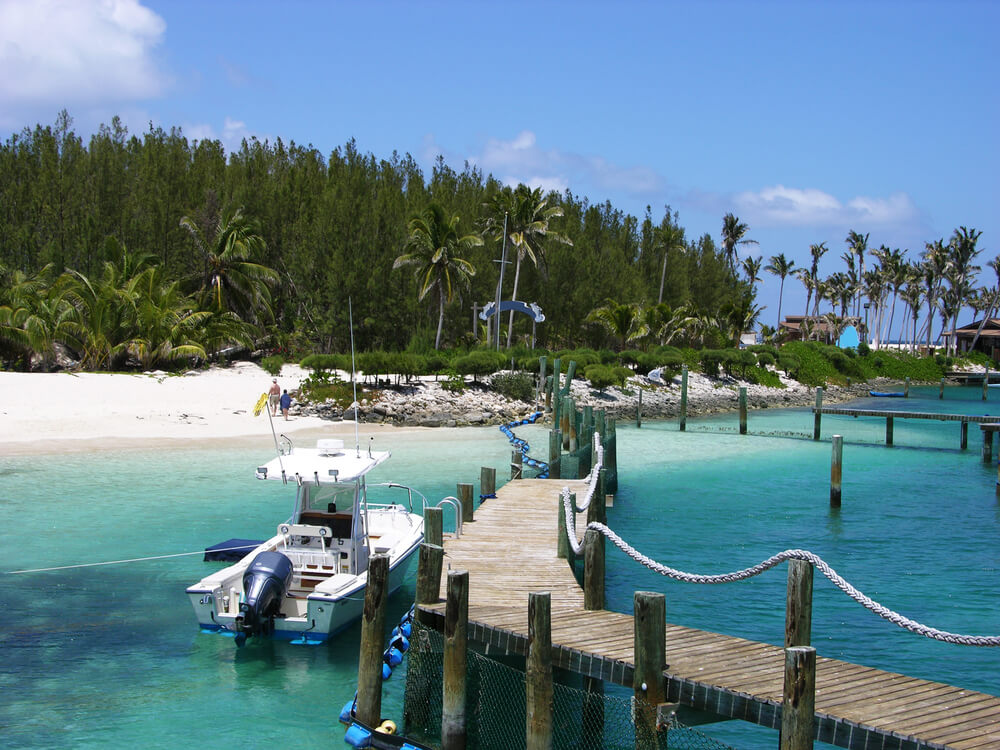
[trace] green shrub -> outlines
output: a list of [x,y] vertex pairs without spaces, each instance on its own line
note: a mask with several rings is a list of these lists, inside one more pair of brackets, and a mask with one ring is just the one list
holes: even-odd
[[646,356],[644,352],[634,349],[630,350],[624,350],[618,354],[618,361],[621,365],[630,367],[634,370],[644,356]]
[[700,363],[703,373],[709,377],[718,377],[720,373],[719,369],[724,360],[725,356],[722,350],[709,349],[701,350],[700,357]]
[[857,345],[857,351],[858,355],[862,357],[866,357],[870,354],[871,350],[869,346],[866,342],[862,341]]
[[466,389],[466,385],[463,376],[453,371],[449,371],[446,378],[441,384],[441,388],[448,392],[459,394],[463,393]]
[[584,372],[585,377],[590,383],[593,388],[602,391],[611,386],[616,385],[621,386],[632,373],[626,368],[618,367],[614,367],[602,364],[590,364]]
[[776,373],[761,367],[752,367],[745,373],[744,378],[748,382],[774,388],[783,388],[785,387]]
[[792,353],[782,352],[779,356],[777,365],[787,376],[795,378],[801,365],[801,360]]
[[273,355],[262,358],[261,363],[261,367],[266,371],[273,376],[278,376],[285,362],[284,356],[278,355]]
[[522,372],[514,373],[497,373],[491,378],[490,385],[492,390],[509,399],[530,402],[534,400],[535,390],[534,375]]
[[762,367],[773,366],[776,362],[776,354],[769,351],[762,351],[755,354],[758,366]]
[[300,361],[300,366],[306,369],[317,371],[327,371],[339,369],[351,372],[351,363],[349,355],[333,354],[312,354],[307,356]]
[[488,350],[475,350],[464,356],[457,358],[452,362],[452,366],[460,375],[472,375],[477,382],[479,376],[491,374],[505,368],[506,362],[506,357],[505,353]]

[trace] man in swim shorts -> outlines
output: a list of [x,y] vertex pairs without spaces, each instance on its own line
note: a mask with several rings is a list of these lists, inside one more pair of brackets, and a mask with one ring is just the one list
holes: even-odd
[[276,416],[281,394],[281,390],[275,377],[272,381],[272,385],[269,391],[269,404],[272,410],[272,416]]

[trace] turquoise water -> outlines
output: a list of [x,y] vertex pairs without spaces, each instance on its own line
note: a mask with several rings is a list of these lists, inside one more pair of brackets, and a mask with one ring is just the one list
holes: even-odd
[[[823,417],[823,440],[812,442],[812,415],[806,410],[766,410],[750,413],[750,436],[737,435],[735,415],[689,421],[689,432],[679,434],[675,423],[644,422],[642,430],[622,423],[617,430],[621,486],[608,522],[635,546],[664,563],[698,574],[741,569],[785,548],[802,547],[816,552],[861,590],[886,605],[928,625],[961,633],[1000,634],[1000,504],[995,493],[996,467],[979,462],[979,429],[970,427],[969,451],[958,451],[958,424],[896,420],[894,448],[884,447],[884,420]],[[212,568],[197,555],[142,563],[0,577],[0,733],[5,747],[171,747],[220,741],[254,747],[278,742],[294,746],[343,746],[336,715],[355,689],[359,627],[321,648],[260,641],[238,651],[228,638],[198,633],[183,589]],[[290,511],[287,489],[252,480],[252,468],[269,455],[269,436],[256,443],[181,450],[99,452],[0,459],[0,571],[186,552],[232,537],[263,538]],[[939,643],[907,633],[872,615],[817,576],[812,641],[821,654],[1000,695],[1000,649],[976,649]],[[656,576],[613,550],[608,557],[609,608],[629,612],[634,590],[665,591],[669,621],[774,643],[783,640],[785,566],[749,581],[712,587],[678,583]],[[455,492],[455,482],[478,482],[480,465],[495,466],[504,477],[511,449],[495,427],[390,434],[374,441],[395,454],[371,481],[403,480],[435,499]],[[910,400],[886,399],[884,408],[1000,415],[1000,404],[982,401],[976,388],[950,389],[941,403],[935,389],[912,389]],[[738,748],[774,748],[777,734],[739,722],[706,726],[707,733]],[[844,434],[843,509],[829,510],[830,434]],[[400,718],[403,682],[399,671],[385,686],[384,714]],[[412,600],[412,585],[391,599],[389,621],[396,622]],[[542,447],[543,429],[524,427],[517,434]]]

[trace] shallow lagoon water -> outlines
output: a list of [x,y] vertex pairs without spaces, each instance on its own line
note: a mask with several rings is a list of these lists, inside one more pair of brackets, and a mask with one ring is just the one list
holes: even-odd
[[[812,417],[808,410],[764,410],[750,413],[750,436],[737,435],[735,414],[689,421],[689,432],[679,433],[673,421],[618,426],[620,486],[609,521],[632,544],[661,562],[690,572],[719,573],[747,567],[785,548],[809,548],[872,598],[925,624],[959,633],[1000,634],[1000,505],[995,494],[996,468],[979,462],[979,430],[971,426],[968,451],[958,451],[958,424],[895,420],[895,447],[884,447],[884,420],[824,417],[822,441],[811,441]],[[315,648],[260,641],[238,651],[229,638],[199,633],[183,590],[211,566],[196,555],[129,564],[0,577],[0,697],[0,730],[6,747],[173,747],[198,742],[339,747],[344,736],[336,715],[355,690],[359,626],[353,627],[331,644]],[[253,480],[252,469],[270,454],[269,435],[252,445],[25,456],[0,460],[0,571],[194,551],[231,537],[264,538],[291,509],[288,489]],[[940,644],[901,630],[868,612],[817,575],[812,639],[820,654],[1000,695],[1000,651]],[[664,591],[669,621],[778,644],[783,636],[785,565],[743,583],[703,587],[664,579],[609,550],[608,606],[630,612],[634,590]],[[494,466],[503,478],[511,450],[496,427],[391,433],[377,438],[375,447],[392,449],[394,458],[371,475],[372,481],[403,481],[438,501],[461,481],[478,482],[480,465]],[[949,389],[943,402],[931,388],[912,390],[909,401],[865,399],[865,408],[1000,414],[1000,403],[982,403],[978,388]],[[777,734],[737,721],[702,728],[709,734],[737,748],[774,748]],[[830,435],[844,434],[843,509],[829,510]],[[398,720],[402,710],[402,671],[385,684],[384,713]],[[390,600],[389,622],[395,622],[412,601],[412,584]],[[547,444],[543,427],[523,427],[517,433],[541,448]]]

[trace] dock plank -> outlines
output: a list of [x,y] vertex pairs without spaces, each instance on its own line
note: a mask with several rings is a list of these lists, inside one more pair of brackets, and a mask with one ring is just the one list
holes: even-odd
[[[584,482],[565,480],[514,480],[498,490],[496,497],[475,510],[475,521],[465,524],[461,538],[445,538],[446,560],[451,570],[469,570],[469,620],[475,631],[504,653],[525,653],[528,627],[527,603],[530,592],[549,591],[551,600],[554,662],[570,670],[631,687],[633,668],[633,624],[631,614],[583,610],[583,592],[567,562],[556,557],[557,517],[561,490],[565,485],[581,499],[587,490]],[[971,750],[1000,747],[1000,697],[818,656],[816,683],[816,737],[833,745],[867,750],[882,747],[947,748]],[[778,646],[667,623],[665,645],[669,699],[699,709],[776,728],[779,724],[785,652]],[[997,417],[854,410],[824,406],[821,413],[974,422],[996,424]],[[442,622],[447,580],[442,580],[439,603],[422,607]],[[585,525],[585,513],[577,514],[578,540]],[[517,539],[517,562],[514,566],[511,539]]]

